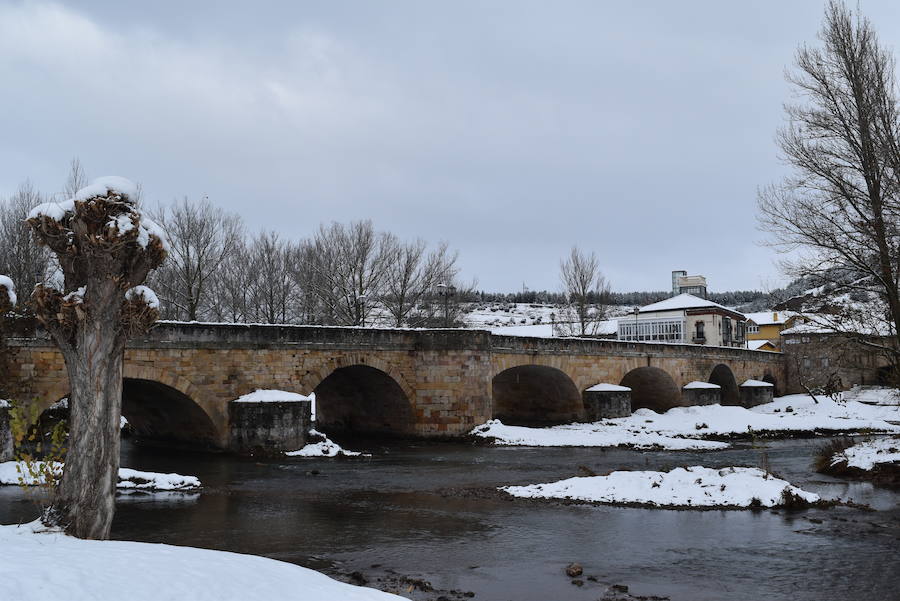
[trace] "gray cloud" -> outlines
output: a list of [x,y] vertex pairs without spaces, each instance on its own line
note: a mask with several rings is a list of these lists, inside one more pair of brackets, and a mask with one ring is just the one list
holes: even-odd
[[[813,41],[822,14],[821,2],[695,3],[341,2],[178,3],[168,1],[144,4],[87,2],[67,5],[33,2],[0,4],[0,125],[0,195],[9,193],[27,176],[45,190],[60,189],[68,159],[77,154],[93,175],[116,173],[141,181],[150,200],[207,194],[214,202],[242,214],[253,228],[272,228],[291,236],[307,235],[323,221],[369,218],[403,236],[447,240],[460,251],[464,272],[488,289],[557,288],[558,261],[574,243],[598,253],[615,290],[665,288],[672,268],[707,274],[715,290],[756,287],[779,282],[774,253],[757,245],[755,192],[782,172],[772,140],[790,93],[781,76],[799,42]],[[898,37],[898,9],[891,3],[862,3],[889,45]]]

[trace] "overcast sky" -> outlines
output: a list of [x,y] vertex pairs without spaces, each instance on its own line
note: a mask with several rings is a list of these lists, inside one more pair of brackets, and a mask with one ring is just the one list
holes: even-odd
[[[756,190],[784,172],[772,140],[791,92],[782,76],[800,42],[814,41],[823,13],[823,1],[685,2],[364,1],[200,2],[0,2],[0,196],[9,195],[26,177],[47,192],[61,190],[70,158],[79,156],[90,176],[122,175],[142,183],[148,201],[209,197],[214,203],[241,214],[251,229],[271,228],[291,237],[308,236],[321,222],[366,219],[405,238],[443,239],[459,250],[463,275],[489,290],[558,289],[558,262],[574,244],[597,253],[614,290],[667,289],[673,268],[706,275],[713,290],[764,288],[782,283],[773,251],[758,244],[765,236],[756,229]],[[895,47],[900,33],[900,2],[860,2],[888,46]]]

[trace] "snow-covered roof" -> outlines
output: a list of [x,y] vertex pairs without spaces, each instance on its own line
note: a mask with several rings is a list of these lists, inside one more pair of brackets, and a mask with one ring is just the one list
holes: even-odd
[[631,391],[632,389],[628,387],[616,385],[608,383],[599,383],[585,390],[591,392],[622,392]]
[[720,389],[721,386],[714,384],[706,382],[698,381],[693,381],[682,387],[685,389]]
[[682,310],[700,308],[717,308],[734,313],[736,312],[710,300],[700,298],[690,294],[684,293],[640,308],[640,313]]
[[796,313],[789,311],[768,311],[764,312],[745,313],[745,317],[750,321],[752,321],[758,325],[774,325],[783,324],[796,315]]
[[750,350],[758,350],[765,345],[769,345],[773,346],[770,340],[747,340],[747,348]]
[[748,379],[743,383],[739,386],[746,387],[773,387],[774,385],[768,382],[758,380]]

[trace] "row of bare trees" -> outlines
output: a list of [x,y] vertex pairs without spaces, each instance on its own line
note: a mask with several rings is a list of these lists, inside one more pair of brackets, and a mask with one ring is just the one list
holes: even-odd
[[162,315],[169,319],[302,324],[420,326],[434,323],[440,306],[434,302],[439,283],[452,284],[458,279],[457,256],[444,242],[430,249],[424,240],[403,241],[393,234],[376,230],[371,221],[323,224],[311,238],[294,242],[268,230],[249,237],[239,216],[225,212],[205,199],[193,203],[186,199],[158,209],[154,215],[170,237],[172,249],[168,261],[150,281],[162,300]]
[[[391,233],[377,230],[370,221],[322,225],[311,238],[295,241],[268,230],[250,236],[240,216],[221,209],[205,198],[198,201],[184,199],[146,211],[167,233],[171,247],[167,261],[147,281],[160,297],[162,318],[175,320],[340,325],[424,326],[460,325],[459,300],[466,300],[475,286],[460,283],[457,254],[444,242],[432,246],[420,239],[405,241]],[[52,282],[61,275],[48,249],[35,245],[24,223],[30,209],[40,203],[69,198],[87,182],[83,169],[75,159],[62,192],[45,196],[26,181],[12,197],[0,202],[0,273],[8,274],[21,294],[20,303],[30,303],[29,291],[39,282]],[[442,292],[456,290],[450,299]]]

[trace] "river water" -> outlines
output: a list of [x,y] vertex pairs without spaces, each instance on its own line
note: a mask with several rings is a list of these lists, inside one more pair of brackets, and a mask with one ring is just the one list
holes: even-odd
[[[472,591],[477,599],[499,601],[597,600],[611,583],[627,585],[632,595],[660,595],[676,600],[900,600],[900,493],[862,483],[850,483],[814,473],[809,466],[820,440],[793,439],[706,453],[646,452],[618,449],[488,447],[458,443],[369,441],[349,447],[373,452],[371,458],[252,460],[223,455],[166,451],[124,443],[122,465],[138,469],[199,475],[205,487],[200,494],[130,495],[119,500],[112,538],[195,546],[263,555],[340,575],[359,570],[371,582],[391,571],[426,580],[442,591]],[[657,469],[685,465],[761,465],[764,452],[771,470],[806,490],[871,506],[875,511],[846,507],[797,511],[675,511],[514,501],[483,492],[499,485],[547,482],[579,474],[579,465],[601,474],[618,468]],[[0,524],[33,519],[35,507],[17,487],[0,487]],[[596,580],[575,587],[563,571],[569,562],[579,562]],[[415,599],[435,599],[441,594],[412,591]]]

